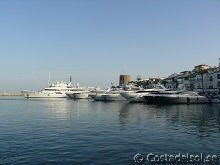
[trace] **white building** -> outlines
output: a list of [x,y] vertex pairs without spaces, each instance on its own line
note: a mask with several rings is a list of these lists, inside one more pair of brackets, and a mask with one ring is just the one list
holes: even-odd
[[194,91],[199,92],[203,92],[202,78],[202,76],[200,75],[196,75],[194,78]]
[[210,73],[204,74],[203,80],[204,82],[204,89],[207,93],[208,91],[211,92],[215,92],[219,93],[220,91],[220,71],[219,69],[215,71]]

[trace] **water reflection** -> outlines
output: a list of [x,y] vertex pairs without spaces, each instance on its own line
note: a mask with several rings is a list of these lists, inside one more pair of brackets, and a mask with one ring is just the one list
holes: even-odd
[[138,126],[151,125],[167,127],[171,127],[176,130],[182,130],[187,131],[184,133],[191,134],[196,134],[201,137],[206,136],[212,136],[216,133],[220,133],[220,111],[218,105],[158,105],[136,104],[131,104],[127,103],[122,106],[119,111],[119,123],[123,128],[123,126],[136,125]]
[[135,153],[148,153],[152,152],[171,153],[187,152],[198,153],[205,152],[220,155],[220,118],[219,105],[161,105],[131,104],[124,102],[94,102],[90,100],[49,99],[10,99],[8,100],[1,100],[0,113],[1,117],[0,126],[0,143],[2,147],[0,150],[0,159],[2,164],[11,164],[15,163],[22,164],[30,164],[34,162],[37,164],[45,164],[49,162],[68,164],[82,164],[82,158],[85,163],[92,162],[96,157],[95,162],[102,162],[98,164],[110,163],[115,164],[133,164],[133,157]]
[[[31,107],[43,112],[46,117],[50,120],[72,120],[79,119],[100,123],[107,123],[116,124],[114,120],[118,120],[118,124],[122,127],[128,127],[132,126],[145,127],[151,128],[156,127],[159,129],[170,128],[174,130],[180,130],[184,133],[189,134],[195,134],[200,137],[213,136],[220,132],[220,112],[219,105],[215,104],[211,105],[152,105],[136,103],[132,104],[124,102],[96,102],[89,100],[81,100],[59,99],[40,99],[34,100],[26,100],[29,106],[31,101]],[[27,109],[30,107],[26,107]]]
[[[71,104],[70,106],[70,102],[66,99],[52,98],[48,99],[28,100],[31,101],[36,101],[36,105],[37,104],[35,107],[40,111],[44,112],[47,117],[53,119],[65,120],[71,117],[70,110],[69,111]],[[77,111],[75,111],[76,113],[77,116]]]

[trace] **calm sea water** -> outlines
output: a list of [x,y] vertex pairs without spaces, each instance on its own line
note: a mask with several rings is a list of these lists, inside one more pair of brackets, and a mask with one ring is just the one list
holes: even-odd
[[172,154],[185,153],[198,154],[202,153],[207,154],[214,154],[220,156],[220,104],[210,105],[169,105],[165,106],[159,105],[135,104],[131,104],[124,102],[95,102],[87,100],[48,99],[0,98],[0,164],[100,164],[134,164],[134,155],[138,153],[145,155],[149,153],[164,154]]

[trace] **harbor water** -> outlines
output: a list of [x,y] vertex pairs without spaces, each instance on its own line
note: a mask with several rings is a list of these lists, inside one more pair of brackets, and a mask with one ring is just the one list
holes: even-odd
[[139,153],[145,156],[150,153],[161,154],[184,154],[188,153],[193,154],[208,154],[220,156],[220,104],[180,105],[151,105],[139,103],[130,104],[125,101],[117,102],[95,102],[91,100],[50,99],[25,99],[21,97],[1,97],[0,102],[0,164],[83,164],[87,165],[90,164],[136,164],[134,160],[134,155]]

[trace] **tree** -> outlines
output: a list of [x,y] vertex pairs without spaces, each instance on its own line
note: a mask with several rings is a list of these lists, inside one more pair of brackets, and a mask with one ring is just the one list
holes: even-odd
[[142,78],[139,74],[137,77],[137,81],[141,81],[142,79]]

